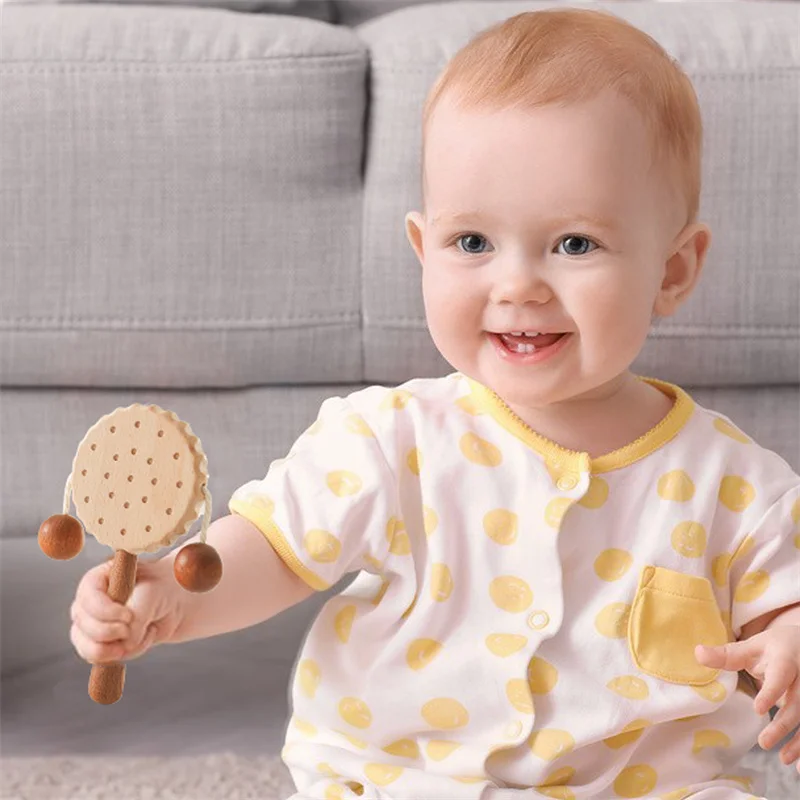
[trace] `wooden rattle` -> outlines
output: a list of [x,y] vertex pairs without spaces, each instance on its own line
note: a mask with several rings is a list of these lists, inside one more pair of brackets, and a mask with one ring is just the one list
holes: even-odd
[[[108,594],[115,602],[127,603],[134,588],[138,553],[155,552],[176,542],[203,513],[200,541],[181,548],[174,562],[174,575],[181,586],[191,592],[204,592],[215,588],[222,575],[222,563],[215,549],[204,541],[211,514],[211,496],[208,490],[207,459],[201,444],[188,425],[171,412],[154,405],[137,404],[117,409],[94,424],[79,444],[65,488],[63,514],[51,516],[42,525],[37,536],[41,550],[52,559],[71,559],[82,550],[84,539],[82,524],[98,541],[115,549],[109,580]],[[96,703],[111,704],[120,699],[124,685],[125,663],[93,664],[89,681],[89,695]],[[69,516],[71,492],[79,519]]]

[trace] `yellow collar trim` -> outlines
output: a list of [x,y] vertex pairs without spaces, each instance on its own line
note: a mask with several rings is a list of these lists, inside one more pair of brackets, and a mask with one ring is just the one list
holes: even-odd
[[469,377],[464,375],[470,387],[472,398],[477,406],[492,417],[501,425],[549,461],[570,465],[575,471],[588,470],[594,473],[608,472],[625,467],[638,461],[665,445],[680,432],[694,412],[695,404],[690,395],[676,385],[656,379],[637,376],[642,380],[660,390],[674,401],[672,408],[658,424],[628,445],[593,459],[587,453],[566,449],[536,432],[511,410],[505,402],[492,390]]

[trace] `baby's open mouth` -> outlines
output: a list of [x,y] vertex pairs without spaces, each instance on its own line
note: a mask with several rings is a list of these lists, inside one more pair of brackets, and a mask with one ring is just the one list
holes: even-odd
[[510,352],[523,354],[532,353],[544,349],[552,345],[566,335],[566,333],[540,333],[518,332],[496,334],[503,344]]

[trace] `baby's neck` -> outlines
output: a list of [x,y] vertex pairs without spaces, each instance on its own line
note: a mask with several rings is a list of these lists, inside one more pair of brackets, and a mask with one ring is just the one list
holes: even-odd
[[542,436],[569,450],[588,452],[593,459],[628,445],[657,425],[671,409],[673,401],[663,393],[630,373],[624,373],[602,396],[590,399],[576,398],[543,408],[529,409],[511,404],[508,405],[525,423]]

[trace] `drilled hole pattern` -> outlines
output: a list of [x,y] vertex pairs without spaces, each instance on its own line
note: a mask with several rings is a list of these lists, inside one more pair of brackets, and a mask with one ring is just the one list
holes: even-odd
[[[120,433],[113,451],[111,440],[102,442],[88,441],[83,455],[84,463],[78,465],[80,477],[93,481],[92,476],[102,475],[107,482],[104,493],[98,492],[95,482],[76,487],[89,507],[94,501],[96,525],[109,528],[102,541],[108,544],[113,543],[113,536],[128,536],[130,546],[137,548],[152,540],[141,540],[144,533],[161,536],[170,532],[170,525],[165,518],[176,516],[175,505],[165,508],[162,501],[177,500],[177,495],[170,497],[168,487],[174,485],[173,493],[184,488],[186,481],[173,478],[171,482],[169,472],[176,473],[182,478],[194,473],[194,460],[182,458],[188,453],[181,449],[173,450],[180,440],[172,426],[159,429],[153,424],[148,437],[155,433],[160,441],[150,440],[151,456],[144,452],[142,461],[132,459],[140,454],[145,439],[133,429],[140,429],[144,432],[152,421],[147,419],[134,419],[120,415],[105,430],[105,435]],[[142,495],[136,491],[143,480],[149,480],[152,487],[163,486],[164,494]],[[95,454],[101,447],[106,448],[100,462],[91,460],[88,450]],[[135,512],[137,494],[141,499],[142,505],[151,505],[152,509]],[[169,450],[163,452],[167,448],[172,449],[172,459],[175,466],[167,466]],[[154,478],[152,471],[159,468],[165,472]],[[110,456],[116,466],[101,463]],[[108,490],[112,488],[120,490],[121,494]],[[128,491],[123,489],[126,481],[129,487]],[[136,532],[131,521],[136,521]],[[185,462],[178,468],[178,461]],[[112,533],[111,539],[104,538]],[[154,466],[158,460],[161,466]]]

